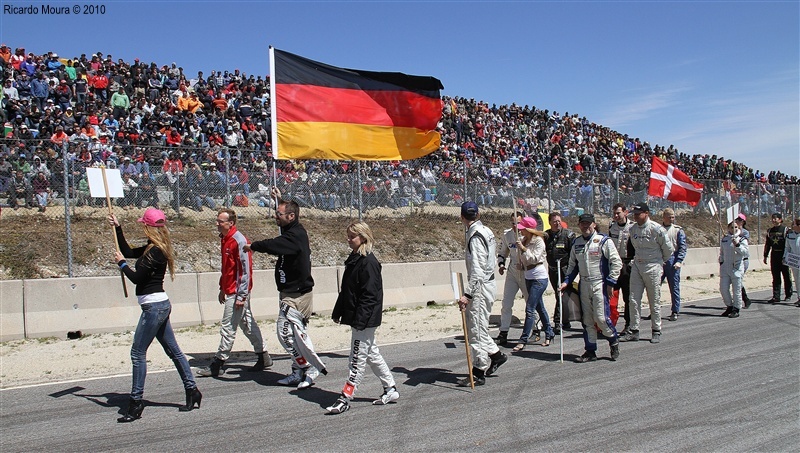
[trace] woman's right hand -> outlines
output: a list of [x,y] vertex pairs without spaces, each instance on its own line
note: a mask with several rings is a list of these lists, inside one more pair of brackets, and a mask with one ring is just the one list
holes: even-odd
[[113,214],[109,214],[107,218],[108,221],[110,225],[114,227],[118,227],[119,225],[119,223],[115,215]]

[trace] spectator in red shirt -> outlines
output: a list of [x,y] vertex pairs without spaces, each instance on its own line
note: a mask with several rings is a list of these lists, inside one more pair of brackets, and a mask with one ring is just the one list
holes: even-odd
[[182,139],[181,135],[177,131],[173,126],[166,135],[166,141],[167,145],[175,147],[180,146]]

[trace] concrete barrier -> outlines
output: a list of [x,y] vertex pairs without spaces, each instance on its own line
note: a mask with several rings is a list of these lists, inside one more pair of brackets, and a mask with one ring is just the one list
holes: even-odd
[[[133,285],[127,282],[130,297],[124,299],[119,276],[109,277],[97,277],[0,281],[0,342],[23,338],[65,337],[67,332],[79,330],[85,333],[120,332],[135,329],[141,310],[136,302]],[[451,272],[466,272],[464,261],[383,264],[384,307],[402,307],[423,305],[431,301],[438,303],[452,303]],[[176,275],[175,281],[166,280],[165,288],[173,305],[171,320],[175,327],[217,323],[223,314],[218,300],[219,273],[191,273]],[[274,281],[274,269],[255,271],[251,305],[255,317],[260,320],[276,318],[278,313],[278,297]],[[333,309],[338,293],[339,284],[344,267],[314,267],[314,311],[319,314],[329,314]],[[718,275],[718,248],[696,248],[688,251],[681,278]],[[751,257],[749,270],[767,269],[762,261],[763,246],[750,246]],[[504,277],[496,273],[498,298],[502,297]]]
[[[80,330],[85,333],[115,332],[135,329],[141,311],[136,301],[134,286],[127,281],[129,297],[124,298],[120,277],[89,277],[69,279],[36,279],[23,281],[24,320],[26,337],[31,338],[55,336],[64,337],[67,332]],[[165,289],[170,296],[172,305],[171,321],[174,327],[184,327],[198,324],[199,318],[197,287],[197,277],[193,274],[178,274],[174,282],[165,281]]]
[[12,280],[10,281],[0,281],[0,341],[6,341],[25,338],[25,330],[23,296],[23,280]]

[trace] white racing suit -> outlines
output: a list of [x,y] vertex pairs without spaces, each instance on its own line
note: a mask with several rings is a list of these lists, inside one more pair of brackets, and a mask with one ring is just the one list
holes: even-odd
[[[325,366],[314,350],[313,344],[307,332],[307,320],[311,313],[312,292],[302,294],[281,292],[278,318],[276,324],[277,336],[281,345],[292,358],[292,370],[307,370],[311,365],[323,374],[327,374]],[[308,307],[306,315],[292,306]]]
[[[499,330],[502,332],[509,332],[512,320],[513,306],[517,293],[521,292],[524,300],[527,300],[528,293],[523,270],[519,266],[519,258],[520,254],[516,246],[515,240],[516,232],[511,229],[506,229],[503,234],[502,243],[498,252],[498,265],[503,264],[506,268],[501,313],[500,326]],[[536,324],[536,314],[534,314],[534,327]]]
[[389,368],[379,351],[375,338],[376,326],[362,330],[358,330],[352,327],[350,360],[349,367],[349,375],[342,391],[342,392],[348,399],[352,399],[354,393],[363,379],[366,366],[368,363],[373,372],[380,380],[384,389],[395,387],[395,381]]
[[579,235],[574,241],[569,257],[568,269],[564,281],[569,286],[580,273],[579,291],[581,306],[584,342],[586,351],[597,351],[597,330],[599,328],[611,346],[618,342],[617,332],[610,319],[609,291],[616,285],[622,268],[622,261],[612,240],[602,234],[596,232],[587,238]]
[[496,287],[494,276],[494,259],[496,248],[495,238],[491,230],[483,225],[480,221],[475,221],[469,227],[466,234],[466,244],[465,257],[468,280],[464,293],[471,299],[466,308],[465,314],[473,363],[473,367],[486,371],[490,364],[489,356],[500,350],[489,334],[489,318],[495,297]]
[[667,236],[664,227],[648,219],[643,225],[634,224],[630,230],[628,256],[633,258],[630,281],[631,317],[630,329],[638,332],[641,315],[642,298],[646,289],[651,315],[651,327],[653,332],[661,332],[660,297],[661,278],[664,263],[669,260],[674,251],[671,243]]
[[733,245],[733,235],[727,234],[721,239],[719,257],[720,267],[720,291],[724,302],[727,307],[732,307],[738,310],[742,309],[742,299],[741,295],[742,281],[745,270],[745,259],[749,257],[748,241],[744,236],[739,236],[739,246]]

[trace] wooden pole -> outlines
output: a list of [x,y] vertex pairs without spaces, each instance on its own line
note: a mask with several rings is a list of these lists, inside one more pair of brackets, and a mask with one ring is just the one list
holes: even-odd
[[[109,215],[113,215],[113,211],[109,192],[105,166],[100,166],[104,185],[104,191],[106,199]],[[121,278],[124,295],[127,299],[128,295],[124,272],[120,269]],[[118,239],[116,233],[115,228],[112,224],[112,235],[114,239],[115,249],[118,253],[120,250]]]
[[[462,327],[464,335],[469,380],[471,389],[474,389],[474,378],[472,370],[472,362],[468,331],[466,323],[466,319],[465,310],[459,306],[462,320]],[[457,304],[464,292],[463,285],[463,278],[461,273],[454,272],[452,275],[452,284],[455,300]]]

